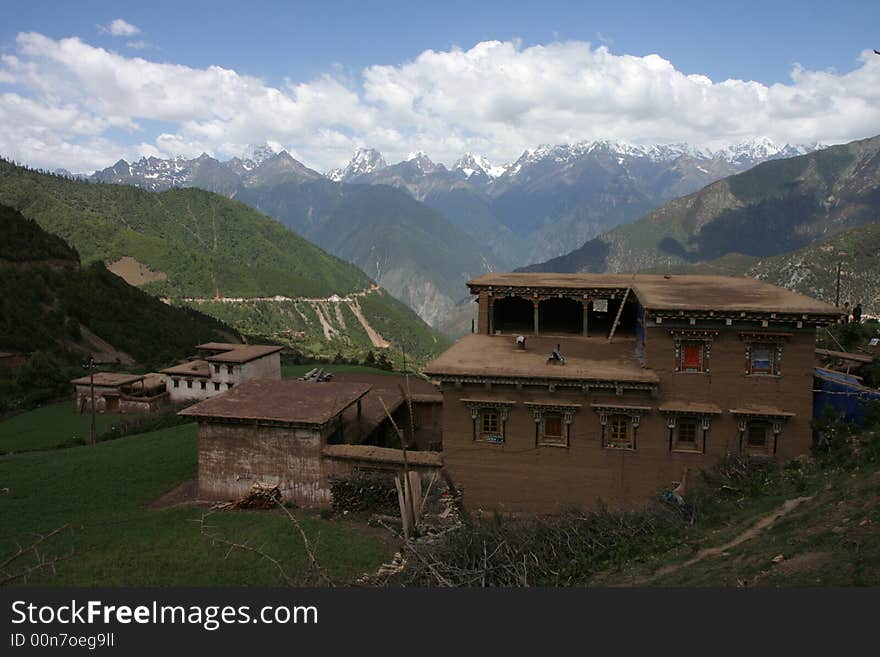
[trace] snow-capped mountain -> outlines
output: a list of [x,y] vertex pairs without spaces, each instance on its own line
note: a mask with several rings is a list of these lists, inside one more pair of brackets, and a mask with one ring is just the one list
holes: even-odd
[[496,178],[503,174],[506,170],[506,166],[493,166],[489,160],[484,156],[471,153],[466,153],[460,159],[456,161],[453,167],[453,171],[460,171],[468,180],[474,176],[485,176],[492,179]]
[[194,159],[187,159],[181,156],[168,159],[146,157],[132,163],[120,160],[112,166],[91,175],[89,179],[98,182],[134,185],[154,192],[174,187],[196,187],[232,196],[238,188],[277,182],[284,179],[299,181],[320,179],[321,175],[298,162],[285,151],[277,152],[265,144],[251,148],[247,158],[235,158],[222,162],[205,153]]
[[[742,172],[762,162],[809,153],[823,145],[779,145],[765,137],[758,137],[713,150],[682,143],[640,144],[608,139],[532,147],[508,165],[493,165],[483,154],[466,153],[450,168],[435,162],[424,152],[413,153],[402,161],[389,165],[381,153],[371,148],[358,148],[347,165],[322,175],[304,166],[285,151],[278,153],[267,144],[251,147],[247,156],[222,162],[205,154],[191,160],[180,157],[167,159],[143,158],[131,164],[122,160],[90,177],[96,181],[132,184],[156,191],[175,186],[194,186],[244,199],[255,196],[242,191],[284,183],[302,183],[322,180],[370,185],[386,185],[402,189],[487,245],[500,262],[514,265],[553,258],[621,223],[632,221],[673,198],[690,194],[719,179]],[[262,199],[255,206],[272,214]]]
[[805,154],[827,147],[820,142],[809,145],[803,144],[796,145],[786,144],[780,146],[767,137],[756,137],[720,149],[714,153],[713,157],[734,163],[748,163],[773,159],[787,158]]
[[361,175],[366,175],[385,168],[387,165],[382,155],[377,150],[369,148],[358,148],[351,160],[344,168],[333,169],[326,174],[329,179],[339,182],[348,180]]

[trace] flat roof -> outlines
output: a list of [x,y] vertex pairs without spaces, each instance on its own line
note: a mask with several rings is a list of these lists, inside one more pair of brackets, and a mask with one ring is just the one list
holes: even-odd
[[[355,460],[395,465],[403,465],[403,451],[399,449],[362,445],[339,444],[337,445],[328,445],[322,448],[322,455],[338,459]],[[438,452],[407,450],[407,461],[409,465],[443,467],[442,454]]]
[[368,393],[371,386],[364,384],[328,382],[314,382],[291,379],[276,380],[264,379],[254,379],[239,384],[230,390],[181,411],[179,415],[207,418],[253,420],[263,420],[302,425],[323,426]]
[[838,316],[843,313],[835,306],[754,278],[705,275],[623,274],[570,274],[521,272],[523,273],[487,273],[469,281],[468,286],[472,288],[491,287],[520,287],[570,289],[606,288],[613,291],[631,287],[641,304],[650,310],[699,310],[800,313]]
[[284,347],[272,345],[239,345],[235,349],[207,357],[206,360],[210,362],[231,363],[242,363],[247,362],[273,354],[282,350]]
[[175,376],[210,377],[210,365],[206,360],[198,359],[176,365],[162,370],[162,373]]
[[[528,337],[526,350],[516,348],[514,337],[509,335],[495,336],[468,334],[461,338],[449,349],[427,366],[423,371],[430,376],[486,376],[536,379],[615,381],[655,384],[659,381],[657,373],[642,367],[635,356],[635,339],[619,337],[610,343],[605,337],[584,338]],[[547,358],[557,343],[561,343],[565,364],[548,363]]]
[[247,345],[240,343],[238,343],[207,342],[196,346],[194,349],[204,351],[228,351],[242,347]]
[[[399,394],[402,387],[404,394],[407,390],[407,384],[406,377],[401,374],[387,375],[359,372],[340,372],[333,375],[333,381],[341,382],[364,383],[369,384],[372,388],[370,396],[384,390],[393,390]],[[442,402],[442,396],[434,385],[417,374],[411,374],[408,381],[410,398],[414,402]]]
[[[139,375],[127,373],[107,372],[95,372],[93,376],[94,380],[94,385],[114,387],[131,384],[140,381],[144,379],[144,375]],[[90,385],[90,376],[84,376],[71,381],[72,384],[79,385]]]

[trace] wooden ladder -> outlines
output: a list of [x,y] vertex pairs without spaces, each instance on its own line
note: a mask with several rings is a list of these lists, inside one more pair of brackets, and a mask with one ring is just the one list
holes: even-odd
[[627,299],[631,289],[631,287],[628,287],[625,292],[618,310],[614,321],[608,337],[608,342],[611,342],[615,333],[616,329],[618,325]]

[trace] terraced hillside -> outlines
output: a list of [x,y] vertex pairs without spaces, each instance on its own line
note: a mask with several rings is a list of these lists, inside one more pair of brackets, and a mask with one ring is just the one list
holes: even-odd
[[[282,336],[287,344],[311,356],[327,356],[340,351],[352,355],[368,349],[359,332],[360,321],[343,321],[330,336],[318,320],[285,326],[285,315],[252,299],[327,299],[360,293],[374,286],[370,278],[355,266],[325,252],[272,219],[236,201],[197,189],[171,189],[157,193],[126,186],[88,183],[28,170],[0,159],[0,201],[15,208],[76,248],[85,264],[103,262],[145,290],[176,305],[193,305],[256,335]],[[362,309],[366,325],[381,327],[393,316],[394,326],[385,328],[391,348],[399,349],[405,341],[427,350],[443,342],[420,318],[389,295],[377,291]],[[224,298],[234,300],[221,305],[187,300]],[[432,351],[419,354],[426,358]]]

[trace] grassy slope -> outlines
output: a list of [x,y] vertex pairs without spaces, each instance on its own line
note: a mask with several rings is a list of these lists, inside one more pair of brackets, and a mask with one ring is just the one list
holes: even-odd
[[[123,255],[131,255],[152,269],[167,274],[168,281],[148,283],[143,289],[162,295],[213,297],[217,291],[223,296],[292,296],[323,297],[363,290],[371,280],[356,267],[326,253],[264,215],[240,203],[193,188],[154,193],[127,186],[82,183],[23,169],[0,160],[0,203],[7,202],[51,232],[59,234],[80,251],[85,262],[97,260],[111,261]],[[350,317],[339,343],[325,341],[316,317],[306,305],[303,312],[314,320],[300,327],[298,315],[283,305],[251,302],[236,304],[204,304],[196,307],[251,335],[275,337],[305,353],[323,357],[341,350],[351,355],[364,353],[370,346],[358,323]],[[401,303],[383,293],[364,310],[369,321],[382,323],[386,317],[395,318],[387,340],[405,339],[417,345],[433,345],[442,342],[438,335]],[[282,331],[305,331],[306,335],[295,339],[279,337]]]
[[[274,567],[250,554],[236,552],[225,558],[227,550],[201,535],[195,522],[205,510],[190,508],[152,510],[145,506],[196,473],[196,424],[185,425],[86,447],[0,457],[0,486],[10,490],[0,495],[0,555],[12,552],[15,539],[25,543],[33,532],[45,532],[69,523],[73,536],[58,539],[44,549],[47,554],[75,549],[73,556],[59,564],[57,577],[45,574],[34,579],[35,583],[84,586],[266,585],[281,584]],[[335,581],[347,581],[378,566],[385,555],[381,543],[346,524],[299,514],[301,524],[317,547],[317,558]],[[303,574],[307,562],[299,539],[288,520],[275,512],[231,512],[214,514],[209,521],[214,531],[231,540],[249,540],[282,561],[292,578]]]
[[[91,415],[81,415],[76,412],[76,404],[72,399],[43,406],[34,410],[0,421],[0,454],[16,452],[55,448],[75,441],[88,439],[90,433]],[[113,414],[97,414],[96,419],[96,428],[99,435],[119,423],[132,417]]]
[[[623,560],[613,569],[600,574],[592,583],[603,585],[702,586],[828,586],[879,585],[880,579],[880,468],[874,464],[858,468],[808,466],[802,470],[786,470],[770,474],[754,482],[751,490],[719,507],[714,514],[682,532],[661,551]],[[685,565],[700,549],[723,545],[751,528],[757,520],[780,509],[784,501],[801,497],[810,498],[749,540],[692,564]],[[673,569],[658,575],[660,569]]]
[[266,216],[242,204],[198,189],[177,189],[159,193],[147,192],[134,187],[86,183],[29,171],[0,160],[0,202],[11,205],[52,233],[58,234],[79,251],[84,262],[111,261],[127,254],[168,276],[168,281],[150,284],[151,290],[166,294],[192,296],[213,296],[218,290],[222,296],[263,296],[279,294],[291,296],[326,296],[364,289],[370,281],[355,267],[324,252]]
[[70,346],[82,342],[80,327],[86,328],[143,364],[152,365],[166,364],[189,354],[194,344],[208,340],[226,340],[234,338],[234,331],[214,319],[188,309],[172,308],[108,272],[100,261],[81,269],[76,253],[61,240],[10,208],[0,205],[0,293],[0,348],[27,352],[42,350],[65,355]]

